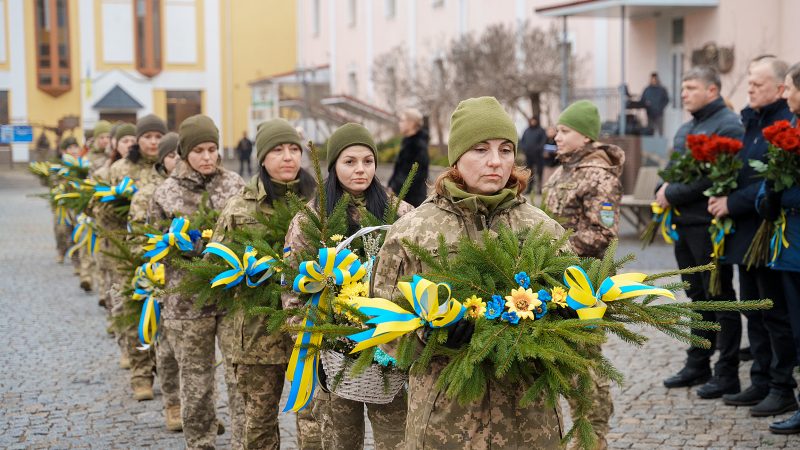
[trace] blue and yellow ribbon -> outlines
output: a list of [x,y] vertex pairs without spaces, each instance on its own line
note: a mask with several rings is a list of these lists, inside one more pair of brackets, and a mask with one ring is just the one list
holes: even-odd
[[93,255],[95,251],[97,242],[97,236],[92,225],[93,221],[90,217],[83,213],[77,215],[74,229],[71,237],[75,245],[69,248],[66,253],[66,258],[71,258],[75,252],[82,247],[85,246],[89,254]]
[[163,286],[165,283],[165,267],[162,263],[154,262],[149,262],[137,267],[131,285],[134,290],[132,296],[133,300],[141,300],[145,299],[151,295],[157,286]]
[[723,257],[725,249],[725,237],[734,231],[733,226],[733,220],[729,218],[721,219],[716,219],[712,219],[710,230],[711,230],[712,252],[712,257],[715,261],[720,259]]
[[152,296],[148,296],[143,303],[142,310],[138,327],[138,337],[143,346],[139,348],[143,350],[148,349],[156,340],[158,333],[158,329],[160,322],[160,308],[156,299]]
[[138,190],[131,178],[126,176],[122,179],[120,183],[114,186],[97,185],[94,189],[95,191],[94,196],[99,198],[101,202],[110,202],[115,200],[120,197],[131,198]]
[[781,215],[774,223],[774,227],[773,234],[770,241],[770,253],[771,257],[768,266],[773,267],[778,258],[779,258],[783,248],[788,248],[791,246],[785,236],[785,232],[787,224],[785,211],[781,210]]
[[29,170],[36,175],[45,177],[49,176],[51,170],[51,166],[49,162],[37,162],[33,161],[35,162],[30,162],[29,166]]
[[182,251],[191,251],[193,247],[188,231],[190,223],[187,219],[181,217],[173,219],[168,232],[162,235],[148,234],[148,241],[144,248],[147,251],[144,256],[151,262],[156,262],[166,257],[169,252],[171,247],[175,247]]
[[59,175],[64,176],[69,176],[71,173],[71,169],[77,169],[88,170],[90,166],[88,159],[81,157],[76,157],[69,154],[63,154],[61,160],[64,165],[55,165],[51,166],[51,170],[55,170]]
[[[351,306],[357,308],[362,313],[372,317],[365,324],[374,324],[376,327],[348,336],[349,338],[358,343],[350,353],[355,353],[371,347],[389,342],[424,326],[435,328],[441,328],[449,326],[461,320],[467,310],[461,303],[451,297],[451,293],[449,285],[445,283],[434,283],[415,274],[411,282],[398,282],[398,288],[408,303],[412,307],[412,311],[408,311],[392,301],[382,298],[374,298],[356,297],[346,300]],[[439,302],[439,287],[444,287],[447,291],[447,298]]]
[[674,242],[679,240],[679,236],[677,232],[676,227],[672,222],[673,214],[680,216],[680,212],[670,206],[663,208],[656,202],[652,202],[651,205],[651,210],[653,214],[652,219],[655,222],[659,224],[662,237],[667,244],[674,244]]
[[[343,285],[360,281],[366,274],[366,270],[355,254],[346,249],[337,252],[335,248],[319,248],[318,261],[306,261],[300,264],[299,273],[293,283],[293,290],[300,293],[312,294],[308,304],[311,308],[318,308],[329,287],[333,285]],[[291,383],[290,393],[284,411],[298,411],[304,409],[312,399],[317,380],[317,373],[319,365],[319,348],[322,342],[322,334],[301,331],[297,337],[285,376]],[[303,319],[302,328],[315,326],[308,314]]]
[[223,285],[225,289],[229,289],[239,284],[244,279],[248,287],[254,288],[262,284],[271,277],[274,272],[273,266],[277,260],[266,256],[256,260],[257,251],[251,246],[247,246],[241,260],[231,249],[224,245],[219,243],[209,243],[203,253],[207,253],[216,255],[224,259],[231,269],[218,274],[211,282],[212,288]]
[[603,318],[607,307],[604,303],[647,295],[658,295],[674,299],[674,295],[671,291],[642,283],[648,275],[641,273],[629,273],[612,276],[603,280],[596,292],[591,281],[583,268],[576,266],[570,266],[565,271],[563,279],[565,284],[569,288],[566,301],[568,305],[578,313],[579,318],[585,320]]

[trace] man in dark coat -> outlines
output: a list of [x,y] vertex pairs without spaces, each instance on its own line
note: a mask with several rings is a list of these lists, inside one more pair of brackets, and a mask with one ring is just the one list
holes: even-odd
[[[694,335],[710,340],[713,348],[707,349],[691,346],[687,351],[686,365],[678,373],[664,380],[666,388],[683,387],[706,383],[696,391],[701,398],[717,398],[728,393],[737,393],[741,390],[738,375],[739,358],[738,354],[741,335],[741,320],[738,312],[703,312],[703,320],[719,322],[721,326],[721,331],[691,330]],[[679,269],[708,264],[711,260],[712,248],[708,229],[713,217],[707,210],[708,204],[703,191],[712,185],[708,178],[704,177],[689,183],[663,183],[656,194],[656,200],[664,208],[670,206],[680,214],[673,214],[673,219],[679,238],[675,243],[674,251]],[[674,152],[686,152],[686,137],[691,134],[719,135],[736,139],[742,139],[744,130],[736,113],[727,108],[719,93],[721,85],[718,73],[711,67],[694,67],[683,76],[681,95],[684,106],[692,115],[692,119],[682,125],[677,132],[674,141]],[[711,296],[709,292],[710,276],[708,272],[683,275],[682,280],[690,284],[685,293],[692,301],[723,300],[735,299],[736,295],[733,286],[733,272],[731,266],[721,266],[720,273],[722,290],[720,296]],[[715,341],[721,355],[714,368],[714,377],[711,378],[710,359],[713,354]]]
[[797,385],[792,374],[797,359],[792,337],[786,298],[782,289],[780,274],[766,267],[755,267],[748,270],[744,262],[744,257],[762,220],[754,207],[761,180],[749,163],[755,160],[765,162],[768,145],[761,130],[779,120],[791,120],[792,116],[785,99],[781,98],[784,88],[783,81],[788,68],[787,64],[773,57],[766,57],[752,62],[748,70],[748,90],[749,106],[743,109],[741,115],[745,128],[744,147],[737,155],[743,163],[737,177],[737,187],[727,197],[713,197],[709,199],[708,211],[717,218],[728,217],[733,218],[735,231],[726,238],[723,264],[739,266],[740,295],[742,299],[771,298],[774,304],[772,309],[745,313],[748,319],[747,329],[753,361],[750,372],[752,385],[740,394],[722,396],[727,405],[750,406],[750,414],[757,417],[778,415],[799,408],[792,391]]
[[538,117],[532,117],[529,121],[529,126],[524,132],[519,142],[520,149],[522,150],[526,158],[527,165],[534,175],[534,183],[529,183],[527,194],[531,191],[535,182],[537,189],[537,193],[541,193],[544,164],[544,147],[547,141],[547,136],[545,131],[540,125]]
[[669,96],[667,91],[660,83],[657,72],[652,72],[649,84],[644,90],[641,97],[641,102],[645,108],[648,120],[648,127],[653,130],[654,134],[663,135],[663,112],[669,102]]
[[252,175],[251,159],[253,144],[247,137],[247,133],[246,130],[243,134],[242,139],[238,143],[236,148],[236,152],[238,157],[240,161],[240,165],[239,174],[244,177],[244,169],[245,165],[247,166],[248,176]]
[[429,135],[427,130],[423,125],[423,115],[417,110],[412,108],[404,111],[400,114],[399,128],[403,136],[399,153],[395,162],[393,173],[388,182],[388,186],[395,194],[399,193],[414,163],[418,163],[418,169],[407,195],[404,200],[415,207],[419,206],[427,197],[427,183],[430,164],[428,150]]

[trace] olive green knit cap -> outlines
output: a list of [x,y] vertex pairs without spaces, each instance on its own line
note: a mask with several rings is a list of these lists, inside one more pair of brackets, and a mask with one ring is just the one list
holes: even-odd
[[162,135],[168,132],[165,122],[160,118],[154,114],[150,114],[138,119],[136,126],[136,137],[137,141],[143,134],[153,131],[160,132]]
[[327,158],[329,171],[332,168],[341,152],[347,148],[356,145],[363,145],[369,148],[377,160],[377,148],[371,133],[362,125],[355,123],[347,123],[336,130],[329,138],[327,142]]
[[100,135],[106,133],[110,133],[112,127],[111,123],[105,120],[101,120],[96,123],[93,131],[93,135],[96,139]]
[[136,137],[137,128],[133,125],[128,123],[123,123],[116,127],[116,131],[114,135],[115,139],[118,141],[126,136],[132,136]]
[[194,147],[200,144],[208,142],[212,142],[219,145],[219,131],[213,120],[210,117],[200,114],[185,119],[181,124],[179,128],[179,135],[178,152],[182,159],[186,159]]
[[79,144],[77,140],[74,136],[70,136],[63,139],[60,144],[60,148],[61,150],[65,150],[69,147],[73,145],[75,145],[79,146]]
[[516,153],[518,138],[516,127],[510,117],[495,97],[486,97],[472,98],[461,101],[451,116],[450,130],[448,142],[448,161],[451,166],[455,164],[459,158],[477,143],[492,139],[504,139],[512,142]]
[[558,119],[557,124],[564,125],[574,130],[593,141],[597,141],[599,136],[601,124],[598,110],[595,104],[587,100],[579,100],[567,107],[561,114]]
[[300,136],[294,127],[287,121],[281,118],[277,118],[261,123],[258,127],[255,142],[258,162],[261,164],[269,151],[279,145],[289,143],[298,145],[302,149],[303,147]]
[[158,149],[158,158],[157,162],[162,163],[168,154],[177,151],[179,136],[176,132],[169,132],[163,136],[159,142]]

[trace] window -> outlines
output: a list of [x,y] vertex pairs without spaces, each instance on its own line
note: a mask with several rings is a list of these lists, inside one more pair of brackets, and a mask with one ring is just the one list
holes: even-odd
[[348,75],[348,82],[349,92],[352,97],[357,97],[358,93],[358,82],[357,75],[355,71],[351,71]]
[[349,0],[348,5],[348,25],[355,28],[357,20],[357,0]]
[[431,0],[432,7],[435,8],[441,7],[444,6],[444,0]]
[[684,41],[684,22],[683,18],[677,18],[672,20],[672,45],[682,45]]
[[8,91],[0,91],[0,124],[9,124],[10,121],[9,112]]
[[384,5],[384,12],[385,18],[390,19],[394,18],[396,14],[396,1],[394,0],[385,0]]
[[320,7],[320,0],[313,0],[312,26],[312,32],[315,37],[320,35],[320,22],[321,18],[320,16],[321,12]]
[[153,77],[162,71],[162,29],[161,0],[134,0],[134,8],[136,61],[136,67],[139,72],[148,77]]
[[194,115],[202,113],[201,95],[201,91],[166,91],[167,113],[167,127],[169,130],[176,131],[182,122],[187,118]]
[[70,61],[69,21],[67,0],[36,0],[34,4],[37,72],[37,85],[39,89],[53,96],[59,96],[71,89]]

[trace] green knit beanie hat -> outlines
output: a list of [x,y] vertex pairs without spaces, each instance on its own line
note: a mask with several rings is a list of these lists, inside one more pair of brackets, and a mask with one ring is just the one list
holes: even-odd
[[578,132],[593,141],[598,141],[601,124],[598,110],[595,104],[587,100],[579,100],[566,108],[561,114],[558,119],[557,124],[564,125]]
[[148,132],[155,131],[160,132],[162,135],[168,132],[165,122],[156,115],[150,114],[138,119],[136,126],[136,138],[137,140],[143,135]]
[[347,123],[336,130],[329,138],[327,142],[327,157],[329,170],[333,167],[340,153],[347,148],[356,145],[363,145],[369,148],[377,160],[377,148],[370,132],[362,125],[355,123]]
[[261,123],[258,127],[255,143],[258,161],[261,164],[269,151],[279,145],[289,143],[298,145],[302,149],[303,147],[300,136],[295,129],[289,122],[281,118],[277,118]]
[[124,123],[117,126],[114,136],[117,141],[121,139],[126,136],[132,136],[136,137],[137,133],[137,127],[128,123]]
[[75,145],[79,146],[79,144],[77,140],[74,136],[70,136],[63,139],[60,144],[60,149],[65,151],[69,146]]
[[477,143],[491,139],[505,139],[512,142],[516,153],[518,141],[517,131],[511,118],[495,97],[486,97],[472,98],[461,101],[451,116],[450,130],[448,142],[448,161],[451,166],[455,165],[459,158]]
[[96,139],[100,135],[106,133],[110,133],[112,127],[111,123],[105,120],[101,120],[96,123],[93,131],[93,135]]
[[181,124],[178,131],[179,136],[178,151],[182,159],[186,159],[193,148],[198,145],[207,142],[212,142],[219,145],[219,130],[211,118],[202,114],[198,114],[185,119]]
[[158,163],[163,163],[164,159],[171,153],[176,151],[178,146],[179,136],[176,132],[169,132],[163,136],[159,142],[158,149]]

